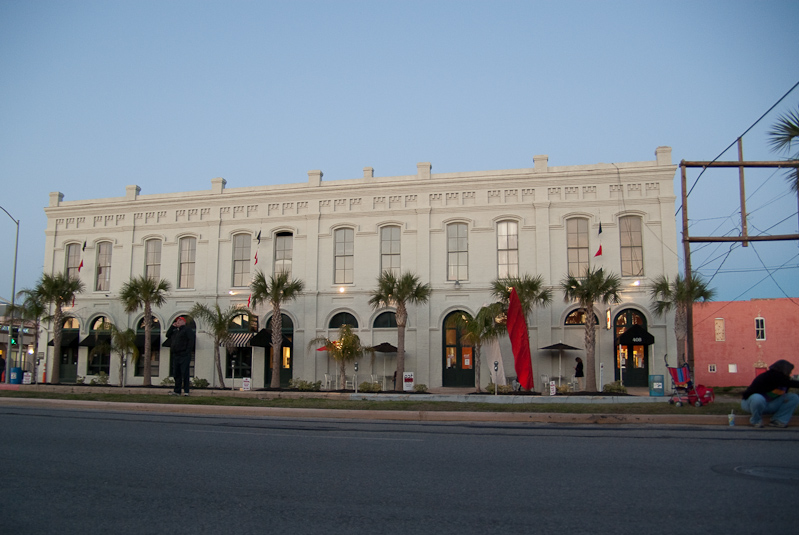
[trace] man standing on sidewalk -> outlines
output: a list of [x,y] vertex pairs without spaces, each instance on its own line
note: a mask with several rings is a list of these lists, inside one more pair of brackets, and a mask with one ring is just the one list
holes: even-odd
[[166,335],[170,340],[170,354],[172,365],[172,373],[175,383],[174,391],[169,393],[171,395],[180,395],[182,387],[184,397],[188,396],[190,388],[189,370],[191,357],[195,346],[195,334],[193,330],[186,325],[186,320],[182,315],[175,320],[168,330]]
[[791,380],[791,375],[794,365],[785,360],[778,360],[765,372],[757,376],[743,394],[741,405],[744,411],[751,413],[750,423],[755,427],[759,428],[763,427],[762,414],[772,414],[769,426],[781,428],[787,427],[794,411],[799,404],[799,395],[787,392],[790,387],[799,388],[799,381]]

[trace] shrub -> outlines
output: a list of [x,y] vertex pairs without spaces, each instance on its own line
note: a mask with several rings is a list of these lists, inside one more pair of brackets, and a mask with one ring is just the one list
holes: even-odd
[[366,381],[359,384],[358,388],[360,392],[371,393],[376,393],[382,391],[382,387],[380,383]]
[[627,389],[622,385],[620,381],[615,381],[604,385],[603,390],[604,393],[608,393],[627,394]]
[[[513,390],[512,386],[508,385],[499,385],[498,390],[498,394],[512,394]],[[486,386],[486,391],[491,394],[494,394],[496,386],[494,383],[489,383],[487,387]]]
[[197,377],[193,377],[191,382],[192,386],[192,388],[206,388],[209,386],[209,382],[205,379]]
[[300,379],[291,379],[289,382],[289,388],[294,388],[301,391],[321,391],[321,381],[312,382]]
[[175,385],[174,379],[171,377],[166,377],[161,381],[160,385],[169,387]]
[[97,376],[91,379],[90,384],[94,386],[99,385],[107,385],[109,378],[107,373],[101,371]]
[[84,385],[85,383],[85,377],[79,376],[77,376],[76,379],[76,384],[79,385]]
[[414,392],[419,393],[426,393],[427,391],[427,385],[425,384],[416,384],[414,387]]

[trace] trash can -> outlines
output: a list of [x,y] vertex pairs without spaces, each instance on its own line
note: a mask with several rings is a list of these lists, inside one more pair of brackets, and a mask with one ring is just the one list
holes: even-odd
[[9,382],[12,384],[22,384],[22,369],[19,367],[13,367],[10,371]]
[[649,375],[649,396],[665,396],[664,381],[664,375]]

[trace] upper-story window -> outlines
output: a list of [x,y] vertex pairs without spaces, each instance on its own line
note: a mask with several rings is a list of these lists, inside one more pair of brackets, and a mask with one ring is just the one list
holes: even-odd
[[66,255],[66,261],[65,270],[68,277],[76,279],[79,275],[81,256],[81,245],[72,243],[67,246]]
[[762,340],[766,340],[766,333],[765,318],[761,317],[757,317],[755,320],[755,328],[756,340],[760,341]]
[[292,233],[286,232],[281,232],[276,235],[275,239],[274,262],[274,272],[275,274],[283,272],[288,274],[290,277],[292,270],[293,248],[293,237]]
[[344,228],[335,230],[335,235],[334,284],[349,284],[353,283],[354,277],[354,229]]
[[337,329],[346,324],[350,326],[351,328],[356,329],[359,327],[358,322],[354,315],[350,313],[346,312],[339,312],[332,317],[329,322],[328,329]]
[[497,224],[498,278],[518,277],[519,273],[518,262],[518,223],[514,221],[502,221]]
[[636,216],[626,216],[619,219],[620,235],[621,267],[622,276],[631,276],[635,277],[644,275],[643,264],[642,229],[641,218]]
[[567,244],[568,272],[570,276],[579,277],[583,275],[589,266],[589,249],[588,226],[588,220],[584,218],[572,218],[567,220]]
[[400,252],[400,227],[396,226],[387,226],[380,229],[381,265],[381,273],[388,271],[392,272],[395,276],[399,276],[401,267],[400,260],[401,257]]
[[150,239],[145,242],[145,276],[153,280],[158,281],[160,278],[161,252],[161,240],[157,239]]
[[196,246],[196,239],[192,237],[185,237],[180,239],[179,263],[178,288],[194,288]]
[[97,246],[96,277],[95,291],[109,291],[110,289],[111,266],[112,248],[111,242],[100,242]]
[[238,234],[233,237],[233,276],[232,285],[235,287],[241,287],[249,285],[250,281],[250,254],[252,238],[249,234]]
[[468,280],[468,226],[464,223],[452,223],[447,226],[447,281],[455,281]]

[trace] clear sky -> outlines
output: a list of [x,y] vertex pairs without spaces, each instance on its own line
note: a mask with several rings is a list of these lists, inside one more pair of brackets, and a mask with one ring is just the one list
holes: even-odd
[[[230,187],[307,182],[307,170],[323,169],[325,180],[360,178],[364,167],[374,167],[376,176],[415,174],[417,162],[431,161],[434,173],[533,167],[533,155],[548,154],[550,166],[653,160],[656,146],[672,146],[674,161],[714,159],[799,81],[799,1],[433,1],[242,1],[116,0],[92,1],[0,0],[0,205],[21,221],[16,289],[33,286],[42,272],[48,193],[59,190],[69,200],[125,196],[125,185],[139,184],[143,194],[210,189],[211,178],[224,177]],[[779,242],[770,244],[694,246],[693,265],[717,289],[719,300],[799,296],[799,243]],[[688,200],[692,235],[739,233],[737,170],[704,174]],[[797,201],[779,171],[747,174],[750,233],[797,233]],[[781,113],[799,108],[798,88],[744,137],[744,157],[753,160],[773,160],[765,134]],[[0,212],[0,297],[11,295],[15,224]],[[682,245],[673,246],[682,266]],[[737,159],[735,148],[720,159]],[[679,194],[679,173],[675,173],[675,193]]]

